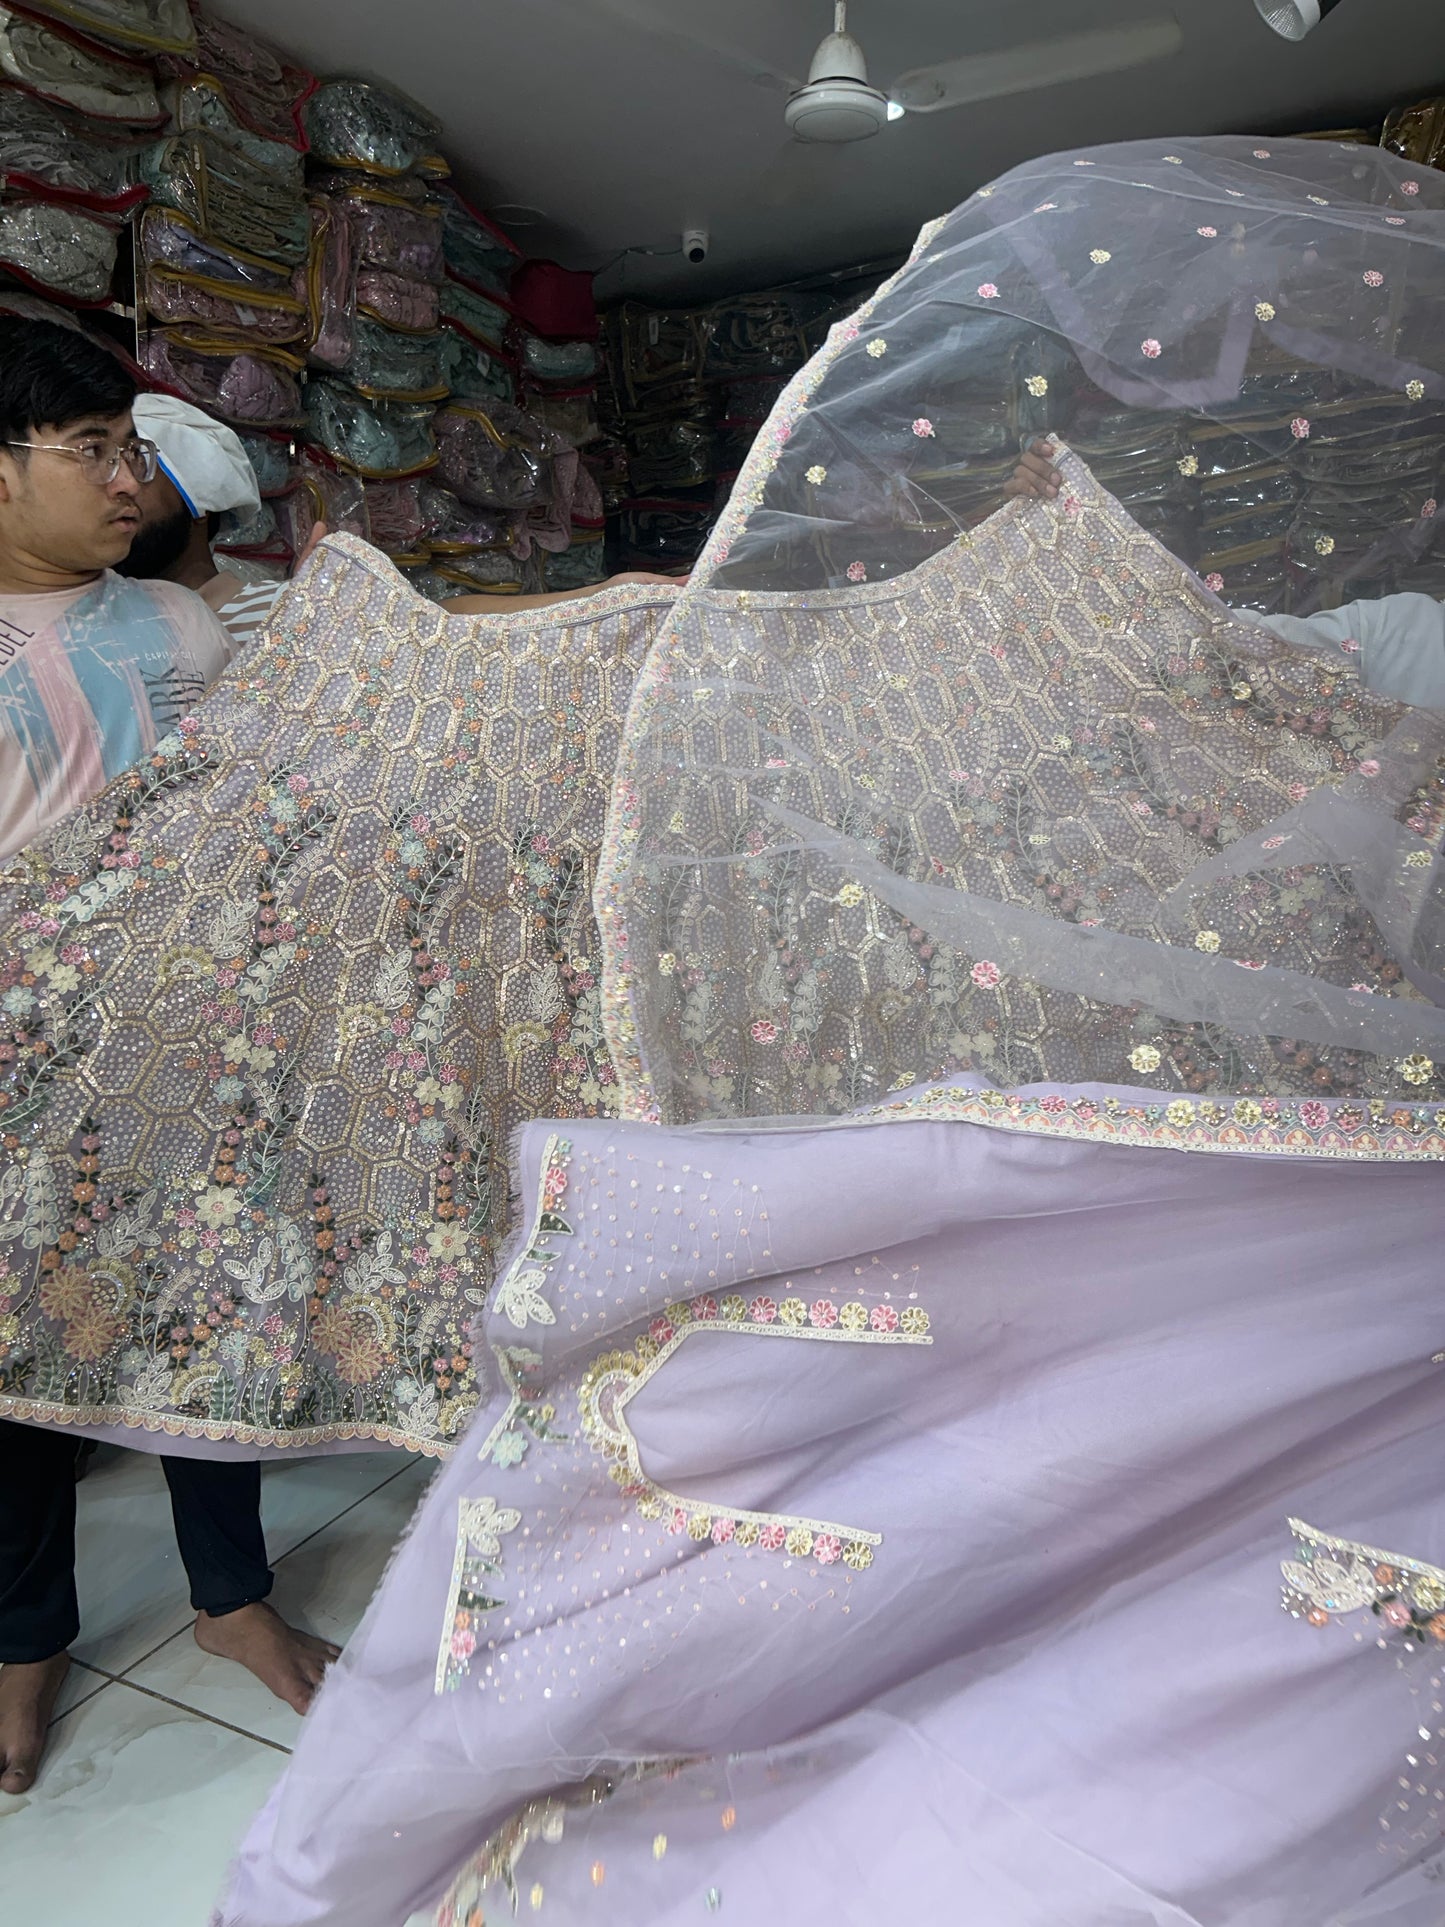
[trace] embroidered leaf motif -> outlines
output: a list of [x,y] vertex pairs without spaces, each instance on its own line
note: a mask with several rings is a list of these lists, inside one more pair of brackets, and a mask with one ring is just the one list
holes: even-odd
[[207,940],[212,955],[219,959],[243,956],[250,949],[252,912],[249,905],[228,900],[218,908],[210,923]]
[[408,1002],[411,992],[411,968],[412,954],[409,948],[402,947],[384,959],[377,969],[373,987],[374,1001],[385,1010],[397,1011]]
[[233,994],[239,999],[260,1006],[268,1002],[286,968],[295,959],[297,944],[288,941],[275,944],[263,955],[250,964]]
[[448,978],[428,990],[416,1017],[413,1034],[416,1043],[422,1048],[435,1047],[440,1044],[447,1016],[455,996],[456,986],[454,980]]
[[153,1222],[159,1199],[159,1189],[152,1188],[135,1201],[133,1205],[102,1225],[96,1235],[95,1247],[98,1258],[123,1257],[141,1250],[154,1251],[161,1244],[161,1232]]
[[397,1267],[394,1254],[395,1234],[388,1228],[380,1233],[371,1247],[362,1251],[344,1267],[341,1281],[345,1289],[355,1292],[372,1291],[386,1284],[403,1285],[406,1281],[406,1273]]
[[521,1329],[531,1322],[547,1325],[555,1324],[555,1314],[540,1293],[546,1282],[546,1272],[539,1269],[515,1271],[504,1281],[497,1295],[497,1308],[504,1313],[515,1327]]
[[501,1558],[500,1538],[516,1529],[521,1522],[521,1512],[515,1509],[499,1507],[493,1497],[484,1496],[474,1499],[463,1499],[460,1503],[460,1527],[470,1547],[484,1558],[496,1560]]
[[243,1296],[251,1303],[264,1304],[282,1296],[286,1289],[285,1276],[268,1277],[276,1258],[276,1245],[270,1237],[263,1237],[257,1247],[254,1258],[249,1261],[223,1260],[223,1270],[240,1285]]
[[136,873],[131,869],[102,870],[62,901],[59,914],[63,920],[84,925],[103,912],[115,897],[131,888]]
[[571,1235],[572,1228],[566,1219],[554,1212],[544,1210],[541,1214],[538,1223],[539,1232]]

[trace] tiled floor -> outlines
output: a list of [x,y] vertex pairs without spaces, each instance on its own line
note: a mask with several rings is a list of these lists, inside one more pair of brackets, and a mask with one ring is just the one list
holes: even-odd
[[[80,1487],[79,1580],[83,1625],[41,1779],[29,1795],[0,1799],[0,1917],[18,1927],[205,1927],[230,1855],[284,1763],[300,1721],[241,1668],[197,1649],[160,1468],[150,1455],[105,1449]],[[389,1451],[280,1464],[263,1472],[263,1511],[279,1609],[307,1629],[341,1642],[354,1628],[432,1467]]]

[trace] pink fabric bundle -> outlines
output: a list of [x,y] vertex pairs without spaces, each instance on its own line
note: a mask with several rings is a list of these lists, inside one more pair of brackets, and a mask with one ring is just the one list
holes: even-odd
[[180,331],[155,330],[141,343],[140,360],[154,384],[230,421],[257,426],[289,426],[302,420],[303,410],[300,390],[288,361],[261,352],[251,353],[200,345]]

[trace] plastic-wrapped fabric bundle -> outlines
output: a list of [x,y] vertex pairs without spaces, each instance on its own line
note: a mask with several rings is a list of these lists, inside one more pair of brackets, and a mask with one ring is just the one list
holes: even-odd
[[226,249],[253,254],[288,267],[299,266],[306,258],[309,233],[307,210],[301,195],[272,172],[257,167],[241,150],[205,131],[192,131],[157,144],[142,157],[142,172],[155,200],[184,214],[203,237]]
[[19,197],[0,200],[0,265],[29,286],[76,303],[101,306],[110,300],[119,237],[114,227],[73,207]]
[[1381,145],[1415,164],[1439,168],[1445,161],[1445,96],[1436,96],[1396,110],[1388,116],[1381,134]]
[[256,508],[239,511],[228,511],[221,516],[219,526],[210,544],[214,554],[247,557],[258,561],[273,562],[283,567],[290,566],[296,552],[278,523],[278,504],[263,500]]
[[405,175],[418,168],[444,172],[446,166],[435,157],[440,123],[410,100],[373,83],[349,79],[325,81],[304,105],[303,118],[312,153],[322,163],[384,175]]
[[792,372],[807,358],[804,316],[808,306],[800,296],[763,293],[720,302],[699,318],[703,337],[703,374],[709,380],[732,380],[745,376]]
[[243,448],[255,474],[259,491],[264,498],[283,495],[293,483],[289,440],[264,433],[238,431]]
[[[1007,1090],[1043,1082],[1149,1085],[1228,1098],[1219,1129],[1270,1106],[1319,1104],[1322,1128],[1368,1104],[1429,1098],[1445,1056],[1438,868],[1435,772],[1445,721],[1401,712],[1361,689],[1347,651],[1321,663],[1231,615],[1224,603],[1249,586],[1224,571],[1202,584],[1133,525],[1073,456],[1059,504],[1014,504],[971,534],[922,475],[963,471],[996,451],[959,384],[1012,384],[1055,412],[1024,427],[1099,424],[1101,394],[1148,440],[1170,412],[1216,424],[1268,466],[1364,411],[1384,487],[1368,508],[1362,553],[1336,573],[1339,540],[1290,546],[1293,608],[1340,596],[1362,572],[1376,590],[1429,552],[1436,503],[1411,452],[1445,396],[1445,341],[1430,310],[1445,239],[1445,179],[1360,148],[1230,141],[1102,150],[1023,167],[926,233],[913,260],[787,391],[644,677],[618,793],[632,798],[609,861],[614,996],[633,996],[638,1050],[625,1075],[632,1101],[681,1117],[844,1108],[938,1074],[974,1070]],[[632,986],[622,945],[638,956],[673,953],[687,965]],[[969,648],[957,653],[944,611],[969,609]],[[869,687],[866,707],[816,696]],[[1194,452],[1174,457],[1186,481],[1202,466]]]
[[355,274],[351,228],[344,206],[329,197],[318,197],[309,204],[310,234],[307,268],[308,303],[310,311],[310,359],[315,365],[334,370],[344,367],[351,354],[355,288]]
[[146,199],[146,191],[134,174],[139,145],[114,137],[111,131],[15,87],[0,85],[0,172],[10,189],[56,200],[73,201],[100,211],[127,213]]
[[716,514],[710,496],[707,501],[640,497],[625,501],[619,513],[619,559],[623,567],[669,573],[690,566]]
[[220,282],[205,284],[197,277],[157,268],[146,274],[142,292],[144,310],[157,322],[187,326],[234,339],[239,346],[250,340],[279,345],[302,343],[309,334],[309,318],[306,303],[294,294],[271,295],[253,291],[240,294]]
[[190,55],[196,48],[196,30],[187,0],[25,0],[30,11],[55,19],[89,36],[146,54]]
[[516,408],[499,402],[486,409],[454,404],[438,412],[434,428],[439,456],[439,478],[466,504],[480,508],[519,509],[551,500],[552,480],[550,458],[556,445],[539,424]]
[[429,334],[437,328],[440,320],[439,289],[431,283],[372,266],[361,266],[355,274],[355,303],[358,312],[390,328],[416,334]]
[[306,406],[309,438],[338,463],[364,477],[382,479],[403,476],[433,467],[437,459],[437,445],[433,430],[433,408],[427,404],[367,400],[341,382],[320,378],[307,383]]
[[303,448],[296,473],[296,487],[274,504],[279,530],[294,555],[302,555],[317,523],[324,523],[329,533],[353,534],[366,541],[373,540],[369,514],[368,486],[357,476],[337,468],[319,450]]
[[447,394],[442,364],[440,335],[399,332],[359,313],[353,322],[351,351],[343,372],[350,385],[367,398],[413,401],[438,400]]
[[700,381],[703,365],[704,333],[694,312],[656,310],[638,303],[624,303],[607,316],[608,362],[628,411],[640,411],[652,405],[658,392],[676,393],[680,388]]
[[418,202],[388,190],[373,187],[347,189],[343,203],[352,232],[353,250],[356,262],[416,280],[439,283],[444,275],[442,214],[438,205],[430,200]]
[[457,401],[486,403],[497,400],[513,402],[517,386],[512,371],[504,360],[448,326],[443,331],[442,353],[444,376],[450,393]]
[[140,129],[163,125],[166,113],[157,95],[153,72],[148,65],[107,51],[76,36],[67,29],[0,5],[0,75],[45,99],[100,120]]
[[301,105],[317,87],[313,75],[291,65],[253,34],[202,13],[196,17],[196,47],[192,57],[163,57],[162,71],[212,80],[221,87],[234,115],[251,133],[304,152],[306,143],[301,124]]
[[594,391],[589,389],[578,393],[535,393],[528,397],[528,410],[543,426],[580,450],[596,441],[601,433]]
[[594,344],[586,341],[566,342],[551,342],[529,333],[523,341],[522,358],[524,369],[536,381],[560,386],[573,387],[591,380],[598,372],[598,352]]
[[527,572],[512,548],[508,546],[456,556],[436,565],[434,572],[437,580],[449,586],[440,600],[470,593],[497,594],[522,592],[527,586]]
[[441,313],[446,321],[475,343],[489,349],[499,349],[505,344],[511,317],[500,304],[449,278],[443,285],[441,293]]
[[391,556],[418,553],[463,555],[475,550],[493,548],[507,539],[508,523],[498,512],[468,508],[452,493],[424,476],[397,481],[366,483],[366,499],[373,541]]
[[574,541],[567,549],[546,556],[543,564],[545,585],[548,591],[564,591],[591,586],[602,581],[606,577],[605,543],[600,539]]
[[302,363],[280,347],[239,353],[233,341],[220,341],[187,330],[157,329],[141,340],[140,359],[153,383],[235,424],[257,427],[284,427],[298,423],[305,413],[296,376]]
[[696,418],[676,417],[634,423],[628,437],[630,471],[635,488],[644,493],[657,493],[699,485],[715,475],[718,467],[715,435],[711,420],[700,412]]
[[505,295],[521,256],[513,243],[450,188],[442,192],[444,257],[447,272],[479,291]]
[[258,169],[273,175],[293,193],[300,193],[304,183],[304,157],[298,148],[282,139],[258,133],[240,119],[224,86],[210,74],[201,73],[174,81],[164,92],[175,132],[204,131],[240,150]]

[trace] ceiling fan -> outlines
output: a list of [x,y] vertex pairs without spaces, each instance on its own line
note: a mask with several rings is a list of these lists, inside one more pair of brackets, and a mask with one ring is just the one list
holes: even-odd
[[899,75],[885,91],[870,83],[864,50],[847,28],[847,0],[834,0],[834,26],[815,51],[806,82],[791,76],[700,29],[678,24],[675,8],[643,0],[599,0],[603,9],[645,30],[654,41],[663,40],[706,55],[746,75],[750,81],[788,94],[783,116],[791,139],[763,178],[764,199],[786,201],[813,184],[823,157],[797,151],[849,145],[878,134],[888,122],[914,114],[927,114],[1121,71],[1168,57],[1183,46],[1183,34],[1173,15],[1163,10],[1127,21],[979,54],[965,54]]

